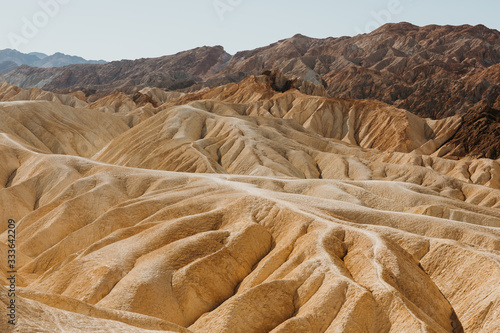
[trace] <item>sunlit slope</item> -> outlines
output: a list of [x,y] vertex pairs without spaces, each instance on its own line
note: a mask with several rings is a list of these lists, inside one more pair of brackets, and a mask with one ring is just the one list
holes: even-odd
[[[76,313],[68,304],[78,300],[101,309],[125,311],[151,316],[189,328],[193,332],[326,332],[338,329],[355,332],[360,330],[449,332],[462,325],[469,332],[498,331],[499,289],[500,211],[450,197],[431,187],[398,182],[280,179],[264,177],[178,173],[128,168],[97,163],[83,158],[35,153],[1,136],[0,150],[14,165],[2,169],[0,176],[4,180],[17,170],[7,186],[0,190],[1,199],[7,208],[3,213],[18,220],[18,251],[27,258],[18,272],[26,288],[23,297]],[[422,215],[414,207],[445,207],[454,214],[468,217],[468,223]],[[464,184],[462,191],[481,191],[483,196],[498,197],[500,191],[481,186]],[[127,317],[120,312],[113,312],[114,319]],[[24,197],[24,209],[19,209],[19,197]],[[91,311],[86,320],[94,320]]]
[[0,102],[0,132],[11,136],[45,153],[66,154],[88,157],[93,155],[114,138],[129,129],[125,121],[120,118],[93,110],[69,107],[58,102],[38,101],[19,101],[15,102]]
[[[500,328],[500,167],[496,159],[450,158],[448,144],[462,121],[454,117],[433,122],[380,102],[310,96],[293,89],[279,93],[262,75],[242,82],[183,96],[146,88],[138,95],[113,94],[76,109],[58,97],[53,100],[13,100],[0,102],[0,220],[14,219],[17,223],[18,332],[51,331],[56,327],[62,331],[173,332],[498,332]],[[0,258],[8,257],[6,225],[0,223]],[[6,286],[6,261],[0,260],[0,278]],[[0,286],[0,304],[10,302]],[[27,98],[45,95],[33,90]]]

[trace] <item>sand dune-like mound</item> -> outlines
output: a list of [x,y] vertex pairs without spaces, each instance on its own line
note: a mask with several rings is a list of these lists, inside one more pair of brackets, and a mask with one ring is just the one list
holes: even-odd
[[[500,165],[498,160],[453,157],[453,138],[463,135],[461,118],[425,119],[377,101],[342,99],[308,95],[284,78],[265,75],[191,94],[175,94],[149,88],[132,95],[117,93],[76,109],[61,100],[41,100],[0,102],[0,221],[16,220],[16,276],[17,332],[214,332],[500,332]],[[8,241],[7,223],[0,223],[0,306],[7,307]],[[0,331],[13,330],[2,319]]]
[[[311,96],[294,89],[283,92],[276,91],[273,87],[275,83],[267,75],[257,76],[252,76],[237,84],[229,84],[206,91],[190,94],[163,104],[159,110],[163,110],[174,105],[184,105],[194,101],[208,101],[204,103],[197,103],[196,106],[207,111],[223,115],[244,115],[256,117],[271,117],[294,120],[305,128],[325,138],[331,138],[345,141],[366,148],[373,148],[405,152],[410,152],[418,149],[422,153],[429,155],[435,152],[453,136],[461,125],[460,117],[451,117],[440,120],[435,120],[420,118],[408,112],[383,103],[372,100],[356,100]],[[213,103],[209,101],[220,101],[225,103]]]
[[[0,192],[6,215],[18,220],[18,252],[28,258],[18,270],[23,279],[22,315],[33,319],[47,311],[52,311],[54,320],[70,320],[75,325],[107,325],[111,330],[138,331],[169,321],[171,329],[179,325],[193,332],[362,332],[366,331],[405,332],[496,332],[500,327],[496,314],[500,309],[500,228],[500,213],[497,209],[479,206],[447,195],[431,187],[391,181],[305,180],[263,177],[177,173],[120,167],[76,157],[35,153],[2,137],[0,143],[1,151],[18,164],[3,168],[0,175],[4,180],[16,169],[15,175]],[[482,191],[498,197],[500,191],[467,184],[462,191]],[[449,216],[432,217],[425,213],[445,208]],[[15,210],[22,193],[27,208]],[[449,217],[467,216],[467,221],[455,222]],[[32,320],[20,325],[29,330]]]
[[[92,158],[98,161],[131,167],[184,172],[231,174],[273,177],[290,177],[304,179],[379,180],[404,182],[431,187],[453,197],[490,207],[500,207],[500,198],[493,192],[486,194],[487,189],[468,185],[484,185],[494,189],[500,189],[500,162],[486,159],[476,160],[450,160],[436,156],[422,155],[417,152],[425,149],[420,148],[410,154],[404,153],[366,149],[338,140],[327,139],[307,130],[291,119],[277,119],[270,117],[251,117],[239,116],[234,109],[234,105],[201,101],[185,106],[176,107],[163,111],[114,139]],[[201,108],[217,110],[217,113],[207,112]],[[389,134],[385,141],[392,140]]]
[[98,111],[80,108],[73,108],[64,105],[59,102],[19,101],[15,102],[0,102],[0,132],[13,136],[45,153],[68,154],[89,157],[93,155],[114,138],[129,129],[124,120]]
[[168,102],[168,101],[176,99],[181,97],[185,94],[180,92],[174,91],[165,91],[161,89],[152,87],[147,87],[138,92],[149,97],[152,101],[153,105],[157,105],[158,106]]
[[34,88],[26,90],[20,88],[16,86],[12,86],[5,82],[0,82],[0,101],[28,101],[41,100],[58,102],[68,106],[77,107],[85,107],[87,104],[85,100],[85,95],[80,92],[72,94],[57,94],[39,89]]
[[89,108],[94,109],[98,109],[106,113],[127,113],[132,111],[138,107],[132,98],[123,93],[117,93],[102,98],[89,105]]
[[[0,324],[0,328],[4,332],[52,332],[56,331],[67,332],[144,332],[190,333],[189,331],[179,326],[152,317],[112,310],[100,309],[76,300],[39,293],[20,291],[18,296],[16,314],[20,318],[16,328],[9,327],[3,320]],[[6,308],[10,301],[6,296],[8,290],[0,285],[0,304]]]

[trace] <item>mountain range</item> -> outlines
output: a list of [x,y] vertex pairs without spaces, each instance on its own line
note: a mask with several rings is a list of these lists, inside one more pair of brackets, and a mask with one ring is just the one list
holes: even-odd
[[[262,48],[230,55],[221,47],[203,47],[160,58],[43,68],[21,65],[1,77],[0,90],[0,219],[0,276],[0,308],[15,307],[16,327],[0,319],[0,332],[54,332],[301,333],[356,332],[500,333],[500,181],[499,32],[482,26],[416,26],[405,23],[388,24],[371,33],[352,37],[317,39],[297,35]],[[49,58],[39,54],[16,55],[24,59]],[[3,63],[6,70],[18,63]]]
[[76,56],[72,56],[61,53],[58,52],[50,56],[43,53],[36,52],[28,53],[29,54],[22,53],[16,50],[9,49],[0,50],[0,74],[5,74],[20,66],[25,65],[36,67],[45,68],[58,67],[76,64],[102,64],[107,62],[101,60],[97,61],[89,60]]
[[[250,76],[272,71],[290,79],[290,84],[309,94],[341,98],[374,99],[406,110],[424,118],[441,119],[457,115],[463,118],[460,129],[449,140],[456,148],[453,153],[459,157],[468,156],[496,158],[500,156],[500,32],[481,25],[443,26],[430,26],[420,27],[407,23],[385,25],[370,33],[351,37],[317,39],[304,36],[299,34],[264,47],[230,55],[220,46],[210,47],[206,46],[164,57],[134,60],[115,61],[104,64],[81,64],[52,68],[40,68],[23,65],[1,76],[0,79],[22,88],[37,88],[60,93],[84,92],[88,103],[117,92],[133,95],[148,86],[170,91],[194,92],[240,81]],[[25,55],[32,58],[36,55]]]
[[253,50],[239,52],[232,56],[220,46],[198,48],[159,58],[119,61],[99,65],[87,64],[44,69],[22,66],[1,77],[9,83],[25,88],[35,87],[56,92],[86,91],[88,95],[97,93],[98,97],[113,91],[132,93],[148,86],[171,90],[186,89],[190,91],[238,81],[250,75],[257,75],[266,70],[278,69],[288,76],[298,77],[318,85],[323,85],[330,96],[347,98],[376,99],[408,110],[420,116],[438,118],[465,113],[472,108],[481,108],[487,105],[495,109],[500,109],[500,32],[481,26],[430,26],[420,27],[406,23],[384,25],[371,33],[350,37],[317,39],[299,35]]

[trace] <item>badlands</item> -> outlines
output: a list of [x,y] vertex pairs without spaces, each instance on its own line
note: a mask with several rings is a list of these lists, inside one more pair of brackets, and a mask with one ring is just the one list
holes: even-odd
[[[89,104],[82,93],[63,95],[36,89],[25,90],[3,83],[0,88],[0,220],[0,257],[8,258],[8,219],[16,221],[17,274],[15,327],[0,320],[1,332],[473,332],[500,332],[500,160],[455,157],[451,139],[461,127],[462,117],[455,116],[438,120],[426,119],[376,100],[356,100],[308,95],[295,88],[279,74],[266,74],[223,86],[188,94],[147,87],[134,96],[117,92]],[[2,258],[0,301],[4,310],[8,305],[8,267]]]
[[[0,332],[172,332],[184,333],[449,332],[500,333],[500,32],[481,26],[415,26],[403,23],[386,25],[369,34],[350,37],[315,39],[300,35],[257,49],[230,55],[221,47],[203,47],[160,58],[47,68],[20,66],[0,76],[0,282]],[[7,314],[14,299],[16,325],[9,324]],[[8,262],[15,243],[15,264]],[[15,240],[10,236],[15,225]]]

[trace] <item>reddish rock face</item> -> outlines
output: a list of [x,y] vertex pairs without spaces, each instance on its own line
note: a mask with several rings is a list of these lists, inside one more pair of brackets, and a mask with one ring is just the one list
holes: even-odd
[[[203,47],[160,58],[118,61],[101,65],[74,65],[58,68],[42,69],[22,66],[2,77],[8,82],[25,88],[34,87],[65,93],[82,90],[90,102],[117,91],[133,94],[146,86],[191,92],[207,87],[214,87],[233,82],[238,82],[251,75],[264,73],[281,73],[304,92],[335,97],[362,99],[375,99],[409,111],[420,116],[439,119],[458,114],[464,116],[462,132],[458,132],[455,141],[458,145],[454,152],[459,156],[471,154],[476,156],[499,157],[498,150],[490,141],[496,138],[497,118],[484,115],[500,109],[500,32],[481,26],[441,26],[433,25],[420,27],[405,23],[385,25],[369,34],[348,37],[316,39],[298,35],[255,50],[243,51],[231,56],[221,47]],[[284,81],[276,90],[289,89]]]
[[240,52],[231,57],[222,47],[203,47],[160,58],[118,61],[102,65],[73,65],[60,68],[38,69],[23,66],[2,77],[10,83],[24,88],[35,87],[61,92],[70,92],[76,90],[94,90],[101,96],[115,90],[133,93],[146,86],[158,87],[171,90],[186,89],[192,91],[205,87],[212,87],[232,82],[237,82],[250,75],[259,74],[266,70],[278,69],[290,77],[298,77],[317,85],[323,85],[331,96],[364,99],[376,99],[410,111],[423,117],[440,118],[456,114],[464,114],[479,101],[486,101],[490,106],[498,108],[500,86],[500,32],[481,26],[440,26],[434,25],[419,27],[406,23],[385,25],[369,34],[348,37],[316,39],[298,35],[258,49]]
[[498,85],[500,81],[496,64],[500,63],[500,32],[481,26],[434,26],[418,27],[406,23],[386,25],[371,33],[348,38],[313,39],[299,35],[257,50],[241,52],[234,56],[222,72],[248,71],[251,65],[259,64],[259,68],[280,68],[285,74],[301,76],[317,83],[325,83],[330,96],[362,99],[371,98],[383,101],[425,117],[441,118],[459,113],[464,113],[472,106],[483,99],[494,101],[498,101]]
[[116,61],[101,65],[73,65],[55,68],[35,68],[27,66],[22,66],[4,76],[3,79],[23,88],[37,87],[52,91],[69,92],[77,90],[92,91],[102,96],[115,90],[132,93],[137,91],[146,86],[157,87],[173,90],[189,87],[214,72],[228,61],[230,57],[220,45],[215,47],[202,47],[173,55],[158,58]]
[[479,158],[499,159],[500,155],[500,110],[494,109],[486,105],[482,105],[482,107],[470,111],[464,115],[461,127],[450,141],[449,144],[456,147],[452,154],[458,156],[465,156],[467,155]]

